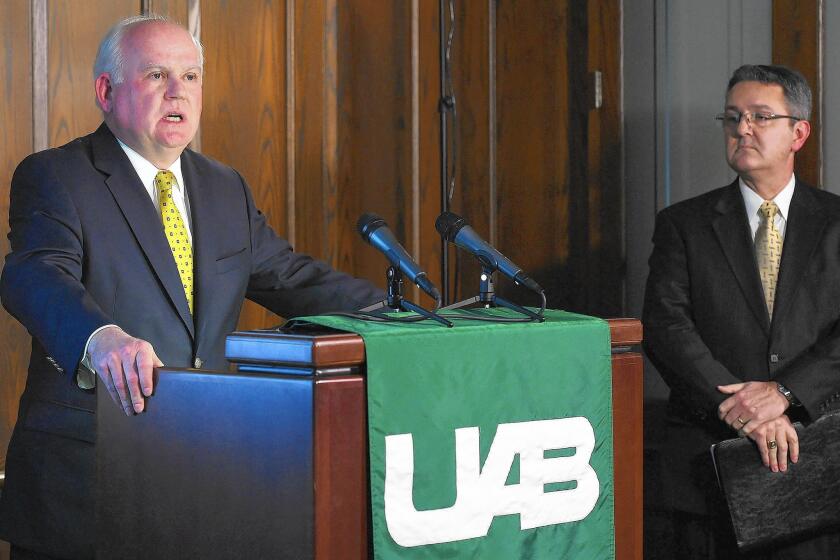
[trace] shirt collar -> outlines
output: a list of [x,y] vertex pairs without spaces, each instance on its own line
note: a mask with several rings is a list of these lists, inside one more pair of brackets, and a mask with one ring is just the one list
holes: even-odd
[[[144,186],[148,190],[153,188],[155,176],[159,170],[157,167],[120,140],[117,140],[120,146],[126,154]],[[181,169],[181,161],[180,157],[168,168],[175,176],[177,183],[175,187],[179,192],[183,192],[184,181]]]
[[[787,184],[776,196],[773,200],[779,208],[779,214],[781,218],[787,221],[789,209],[796,183],[795,174],[793,174]],[[739,188],[745,204],[747,216],[751,217],[757,214],[761,205],[764,201],[757,193],[747,186],[743,179],[739,177]]]

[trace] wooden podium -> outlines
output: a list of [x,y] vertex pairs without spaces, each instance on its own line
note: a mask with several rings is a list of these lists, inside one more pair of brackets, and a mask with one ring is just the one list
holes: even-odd
[[[128,418],[101,392],[98,401],[97,490],[97,553],[99,558],[219,558],[262,557],[366,559],[369,555],[368,532],[369,507],[364,342],[356,334],[294,334],[273,336],[271,344],[282,346],[284,374],[252,372],[219,372],[160,368],[155,392],[143,414]],[[642,560],[643,383],[641,355],[632,349],[641,342],[641,325],[636,319],[609,320],[612,342],[616,556],[617,560]]]

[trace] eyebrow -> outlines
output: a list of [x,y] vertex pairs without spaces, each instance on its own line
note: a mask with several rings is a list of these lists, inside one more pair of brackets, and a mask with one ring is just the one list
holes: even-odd
[[[148,63],[139,69],[143,72],[147,72],[154,69],[165,70],[170,71],[171,69],[164,65],[152,63]],[[185,72],[192,71],[196,71],[201,72],[201,67],[198,65],[190,66],[183,70]]]
[[[774,109],[768,105],[751,105],[746,109],[754,113],[756,110],[761,111],[775,112],[775,109]],[[741,111],[738,107],[731,105],[727,105],[724,110]]]

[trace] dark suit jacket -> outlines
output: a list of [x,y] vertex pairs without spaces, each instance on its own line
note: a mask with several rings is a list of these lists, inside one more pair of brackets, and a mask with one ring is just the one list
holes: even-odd
[[87,339],[94,328],[114,322],[130,334],[149,341],[167,366],[225,369],[224,339],[235,328],[243,301],[247,297],[286,317],[358,308],[382,298],[382,293],[369,283],[332,270],[326,264],[293,252],[287,241],[276,236],[254,204],[245,180],[233,169],[187,149],[182,156],[182,168],[190,205],[194,252],[195,308],[191,316],[170,248],[164,236],[157,211],[129,161],[104,123],[96,132],[59,148],[31,155],[20,164],[12,180],[10,215],[12,253],[8,255],[0,283],[1,302],[32,333],[32,355],[18,420],[7,457],[7,479],[0,506],[0,536],[18,545],[62,557],[92,557],[94,540],[92,488],[94,482],[95,394],[76,387],[75,374]]
[[675,509],[705,513],[706,490],[716,487],[708,453],[710,444],[737,435],[717,418],[717,406],[726,398],[715,386],[753,380],[775,380],[789,387],[804,407],[787,411],[795,419],[811,420],[840,406],[840,197],[797,183],[789,210],[772,322],[766,309],[744,204],[736,181],[731,185],[669,207],[657,215],[643,317],[645,350],[671,389],[668,418],[668,441],[664,449],[665,491]]

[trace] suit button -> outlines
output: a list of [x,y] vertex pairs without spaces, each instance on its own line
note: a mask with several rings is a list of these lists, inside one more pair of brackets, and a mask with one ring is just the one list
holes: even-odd
[[194,361],[194,368],[198,369],[202,367],[203,363],[203,361],[198,357],[196,357]]
[[779,362],[779,355],[777,354],[771,354],[770,357],[770,361],[771,363],[775,363]]

